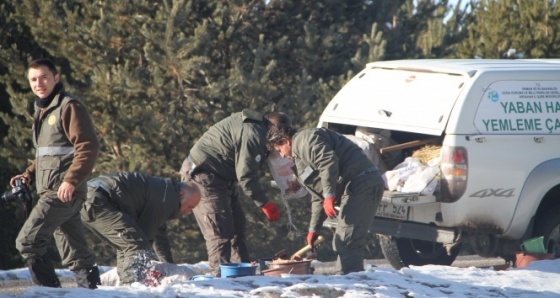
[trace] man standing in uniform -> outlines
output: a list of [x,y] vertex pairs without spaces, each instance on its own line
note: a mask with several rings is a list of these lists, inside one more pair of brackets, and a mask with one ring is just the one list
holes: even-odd
[[[322,128],[304,130],[298,133],[292,127],[286,126],[272,128],[268,134],[268,143],[269,149],[278,151],[282,157],[292,158],[297,169],[298,178],[312,196],[312,206],[307,243],[311,245],[317,237],[326,217],[338,218],[335,234],[333,240],[333,249],[338,254],[336,268],[338,274],[346,274],[364,270],[363,261],[363,252],[368,232],[384,190],[384,184],[381,176],[377,168],[363,152],[361,148],[339,133]],[[341,206],[338,217],[335,205]]]
[[250,261],[245,239],[246,218],[239,199],[241,195],[237,188],[238,182],[245,194],[255,202],[262,210],[270,222],[277,220],[281,214],[274,203],[266,198],[259,180],[259,167],[269,154],[266,145],[266,135],[269,128],[275,125],[281,124],[290,125],[290,120],[285,114],[276,112],[265,115],[249,110],[235,113],[212,126],[193,147],[184,162],[180,171],[184,180],[193,179],[203,187],[201,203],[193,211],[206,241],[209,264],[213,275],[220,276],[220,264]]
[[79,213],[87,193],[86,181],[96,162],[99,151],[99,144],[92,121],[85,107],[78,101],[65,92],[54,63],[48,59],[40,59],[30,62],[28,69],[28,79],[35,96],[35,107],[33,131],[33,139],[36,150],[36,158],[23,174],[12,177],[10,183],[13,187],[16,179],[21,179],[22,183],[29,184],[35,179],[37,193],[40,198],[22,227],[16,240],[16,246],[25,260],[35,285],[51,287],[62,287],[47,251],[47,246],[50,236],[54,234],[58,250],[62,257],[62,263],[75,273],[79,287],[96,288],[100,283],[99,272],[92,254],[88,248],[84,236],[84,230]]
[[200,192],[197,185],[193,181],[181,182],[175,182],[171,180],[138,173],[121,172],[94,178],[88,182],[88,196],[81,213],[81,217],[85,225],[101,239],[106,241],[117,249],[117,271],[121,285],[136,282],[146,283],[146,272],[149,268],[150,261],[158,258],[161,262],[173,263],[167,232],[166,221],[189,213],[200,202]]

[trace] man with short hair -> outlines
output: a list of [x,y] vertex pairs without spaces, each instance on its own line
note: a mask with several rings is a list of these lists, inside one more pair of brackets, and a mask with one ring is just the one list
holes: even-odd
[[55,273],[54,267],[47,251],[50,236],[53,235],[64,265],[69,267],[76,275],[78,286],[94,289],[100,284],[99,272],[93,254],[88,249],[79,212],[87,192],[86,180],[94,168],[99,152],[99,142],[91,119],[84,105],[65,91],[54,63],[48,59],[38,59],[31,62],[28,67],[27,75],[31,88],[35,95],[35,112],[33,118],[33,141],[36,148],[35,159],[23,174],[12,177],[10,183],[13,187],[16,179],[21,179],[23,183],[28,184],[35,180],[36,190],[40,197],[20,231],[16,240],[16,246],[23,257],[31,274],[32,280],[37,286],[61,287],[60,281]]
[[121,284],[130,284],[134,282],[149,283],[146,274],[152,260],[158,259],[163,262],[173,263],[167,232],[166,221],[177,218],[181,215],[187,215],[199,203],[201,194],[197,185],[193,181],[181,182],[176,182],[168,178],[161,178],[139,173],[120,172],[98,177],[88,181],[88,195],[81,212],[81,217],[86,227],[92,231],[99,238],[106,241],[117,250],[117,271]]
[[264,191],[259,181],[260,175],[260,167],[267,158],[268,152],[266,145],[266,133],[271,127],[282,123],[290,125],[290,120],[284,113],[274,112],[265,115],[248,109],[235,113],[212,126],[195,144],[184,161],[180,172],[184,180],[194,179],[203,189],[203,196],[200,204],[193,211],[206,241],[209,265],[213,275],[220,276],[220,264],[244,262],[250,262],[249,254],[245,239],[246,218],[240,201],[241,195],[238,189],[238,184],[245,194],[257,204],[270,222],[276,221],[280,216],[280,212],[274,202],[266,198]]

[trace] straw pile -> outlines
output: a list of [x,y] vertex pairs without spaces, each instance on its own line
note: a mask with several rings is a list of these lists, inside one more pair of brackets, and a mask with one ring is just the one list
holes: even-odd
[[424,164],[428,164],[428,162],[434,158],[438,157],[440,156],[441,146],[430,145],[426,145],[426,146],[414,151],[412,155],[412,157],[416,158]]

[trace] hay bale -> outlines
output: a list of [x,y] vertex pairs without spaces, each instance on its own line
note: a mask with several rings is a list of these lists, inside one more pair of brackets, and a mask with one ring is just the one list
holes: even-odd
[[428,164],[428,162],[434,158],[439,157],[441,152],[441,146],[429,145],[425,145],[425,146],[421,148],[414,151],[412,155],[412,157],[416,158],[424,164]]

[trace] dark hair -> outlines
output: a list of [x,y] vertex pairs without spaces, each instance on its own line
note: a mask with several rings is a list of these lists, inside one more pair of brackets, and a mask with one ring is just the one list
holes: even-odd
[[291,126],[291,121],[288,116],[284,113],[280,112],[273,112],[268,114],[264,117],[267,119],[271,125],[276,126],[286,125]]
[[38,58],[40,59],[36,59],[30,62],[28,66],[28,69],[34,68],[38,68],[42,66],[46,66],[53,74],[54,75],[58,74],[55,63],[51,60],[47,58]]
[[267,148],[269,151],[273,151],[275,145],[281,145],[285,138],[291,138],[296,133],[296,129],[290,125],[282,124],[280,125],[274,126],[269,129],[267,133]]

